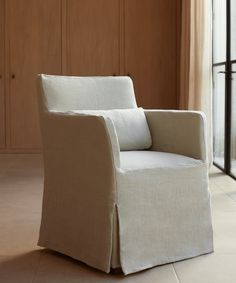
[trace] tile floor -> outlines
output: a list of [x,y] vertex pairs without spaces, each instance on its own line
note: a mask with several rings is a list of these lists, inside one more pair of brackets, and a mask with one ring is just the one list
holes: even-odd
[[37,239],[39,230],[43,180],[42,159],[40,155],[0,155],[0,283],[97,283],[116,282],[133,283],[236,283],[236,182],[215,168],[211,169],[210,180],[210,188],[212,195],[212,203],[215,244],[215,253],[155,268],[126,277],[121,274],[105,274],[60,254],[37,247]]

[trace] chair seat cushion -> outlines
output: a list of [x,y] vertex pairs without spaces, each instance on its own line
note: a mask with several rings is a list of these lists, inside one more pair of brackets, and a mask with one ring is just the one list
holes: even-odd
[[143,151],[120,151],[120,157],[121,169],[126,171],[141,170],[159,168],[166,168],[196,166],[202,164],[202,161],[185,156],[177,154],[147,150]]

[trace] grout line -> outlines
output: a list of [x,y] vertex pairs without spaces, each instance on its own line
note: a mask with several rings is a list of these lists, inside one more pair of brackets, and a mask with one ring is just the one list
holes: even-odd
[[214,182],[214,184],[220,191],[224,193],[224,195],[231,199],[233,202],[236,202],[236,200],[230,196],[230,194],[224,191],[221,187],[221,185],[220,185],[216,182]]
[[236,254],[236,252],[229,252],[225,251],[227,252],[215,251],[215,249],[213,253],[211,253],[214,258],[221,257],[221,258],[227,256],[227,257],[231,257],[235,258]]
[[233,199],[229,193],[225,192],[221,189],[225,194],[225,195],[231,199],[232,201],[236,202],[236,200],[234,198]]
[[174,263],[171,264],[175,275],[176,279],[178,283],[181,283],[181,281],[174,266]]
[[[222,186],[218,184],[217,180],[213,180],[214,178],[213,176],[209,176],[209,179],[212,179],[213,184],[222,192],[229,198],[235,202],[236,202],[236,200],[233,198],[232,198],[230,194],[224,191],[221,187]],[[222,175],[230,179],[232,178],[230,177],[226,174],[222,172]]]

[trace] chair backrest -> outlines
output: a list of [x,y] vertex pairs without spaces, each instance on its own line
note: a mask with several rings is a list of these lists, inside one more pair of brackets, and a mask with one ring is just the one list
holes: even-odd
[[40,105],[47,111],[52,110],[62,111],[77,110],[98,110],[136,108],[137,106],[135,98],[132,80],[128,77],[123,77],[119,76],[115,77],[83,77],[63,76],[45,75],[43,74],[38,76],[41,89],[41,101],[44,105]]

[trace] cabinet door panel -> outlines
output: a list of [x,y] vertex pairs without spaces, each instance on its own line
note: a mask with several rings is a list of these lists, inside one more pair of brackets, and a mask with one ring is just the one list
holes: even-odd
[[70,75],[110,75],[119,73],[119,0],[67,0],[66,17],[66,70],[63,72]]
[[4,5],[4,0],[0,0],[0,149],[4,148],[5,146],[5,93],[4,82],[5,68],[4,64],[5,60],[4,47],[5,40],[4,31]]
[[148,108],[177,108],[177,66],[176,62],[177,58],[177,4],[178,0],[147,0],[143,1],[137,0],[130,0],[125,2],[125,73],[130,75],[133,79],[135,88],[137,101],[138,105]]
[[37,102],[36,74],[40,73],[61,74],[61,0],[6,0],[7,21],[7,33],[9,44],[9,95],[10,101],[9,100],[10,137],[10,147],[16,149],[34,149],[40,147],[40,135]]

